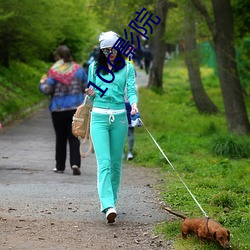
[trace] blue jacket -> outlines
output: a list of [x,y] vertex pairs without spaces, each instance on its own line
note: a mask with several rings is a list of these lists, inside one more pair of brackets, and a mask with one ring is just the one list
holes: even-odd
[[51,99],[49,107],[49,111],[53,112],[71,110],[75,110],[80,105],[81,105],[84,99],[84,90],[86,87],[87,79],[87,75],[82,67],[81,67],[79,68],[78,68],[73,77],[69,85],[64,84],[60,82],[59,82],[52,78],[47,78],[45,82],[39,84],[39,88],[42,93],[46,95],[51,95]]

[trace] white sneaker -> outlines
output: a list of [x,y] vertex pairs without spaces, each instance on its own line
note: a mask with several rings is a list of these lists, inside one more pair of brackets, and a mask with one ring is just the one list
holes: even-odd
[[117,217],[117,213],[116,209],[111,207],[112,208],[108,208],[106,212],[106,216],[108,223],[114,223],[115,221],[116,215]]
[[130,152],[128,152],[127,156],[127,160],[132,160],[133,158],[133,154]]
[[77,165],[73,165],[72,167],[73,173],[73,175],[81,175],[81,173],[80,169]]
[[55,168],[52,170],[56,173],[63,173],[65,172],[61,170],[57,170],[57,168]]

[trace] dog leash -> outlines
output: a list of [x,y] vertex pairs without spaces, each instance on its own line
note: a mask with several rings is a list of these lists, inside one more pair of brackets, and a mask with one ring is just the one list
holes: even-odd
[[163,151],[150,132],[142,121],[141,118],[139,118],[141,122],[150,136],[151,138],[158,148],[169,164],[175,172],[187,190],[198,206],[205,216],[205,217],[209,218],[209,217],[203,209],[197,200],[188,187],[180,176],[175,168]]

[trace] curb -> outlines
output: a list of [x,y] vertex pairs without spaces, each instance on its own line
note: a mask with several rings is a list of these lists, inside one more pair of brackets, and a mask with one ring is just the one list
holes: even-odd
[[0,122],[0,131],[4,126],[8,125],[13,122],[21,118],[25,118],[26,117],[32,113],[42,108],[46,107],[47,104],[48,106],[48,100],[45,100],[37,104],[32,106],[13,114],[11,114],[1,121]]

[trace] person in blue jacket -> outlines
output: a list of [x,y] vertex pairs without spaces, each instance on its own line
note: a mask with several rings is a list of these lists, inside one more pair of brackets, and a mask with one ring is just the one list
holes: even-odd
[[49,71],[47,75],[41,79],[39,86],[40,91],[45,94],[51,96],[49,107],[51,114],[54,129],[56,137],[56,150],[55,155],[56,165],[53,171],[57,173],[64,173],[66,166],[67,142],[69,142],[70,160],[70,165],[73,171],[73,175],[80,175],[81,173],[80,169],[81,161],[79,150],[80,142],[72,133],[72,118],[78,106],[82,104],[84,99],[84,91],[86,87],[87,79],[87,74],[80,65],[73,61],[70,50],[67,46],[62,45],[57,48],[54,55],[56,61]]
[[[97,177],[97,185],[101,206],[101,210],[106,216],[108,223],[114,223],[117,215],[116,204],[118,197],[118,191],[120,184],[123,151],[126,139],[128,128],[127,116],[124,99],[125,88],[126,89],[127,97],[131,105],[131,115],[138,113],[137,102],[137,95],[135,81],[135,71],[133,65],[124,61],[123,56],[112,47],[119,37],[115,32],[110,31],[102,33],[99,37],[100,47],[100,51],[98,59],[90,65],[88,75],[88,83],[93,82],[85,91],[93,101],[93,106],[91,118],[90,132],[94,147],[97,163],[98,170]],[[107,89],[104,95],[102,91]]]

